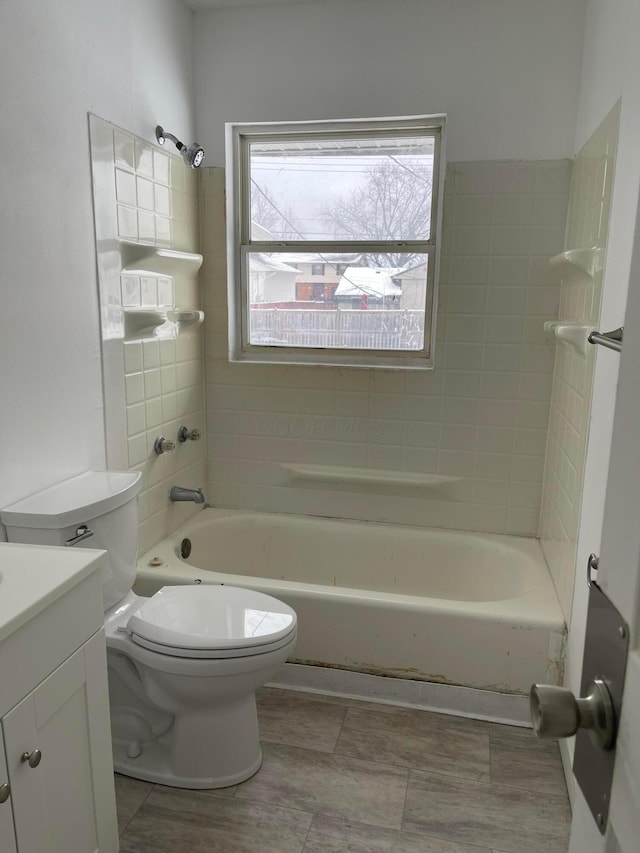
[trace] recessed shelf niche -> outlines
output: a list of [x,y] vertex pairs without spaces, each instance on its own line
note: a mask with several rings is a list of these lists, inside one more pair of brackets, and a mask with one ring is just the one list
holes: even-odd
[[172,276],[188,273],[196,274],[203,262],[203,256],[198,253],[190,253],[149,245],[125,241],[119,241],[121,256],[121,264],[122,272],[136,274],[147,273]]

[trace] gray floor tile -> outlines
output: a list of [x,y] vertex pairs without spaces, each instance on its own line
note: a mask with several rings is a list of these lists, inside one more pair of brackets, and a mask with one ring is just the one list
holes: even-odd
[[279,743],[327,752],[334,750],[347,709],[341,706],[314,701],[305,694],[283,691],[263,692],[258,696],[257,703],[261,742]]
[[254,853],[259,850],[263,853],[301,853],[313,815],[299,811],[224,797],[209,793],[156,787],[132,820],[121,838],[121,853],[211,853],[216,850],[222,853]]
[[238,787],[236,797],[258,802],[265,802],[330,816],[348,819],[385,827],[400,828],[408,771],[388,766],[346,757],[330,755],[312,750],[265,743],[263,747],[264,761],[260,771],[252,778]]
[[129,822],[147,798],[153,788],[153,784],[118,774],[114,775],[118,825],[120,835],[123,832]]
[[337,754],[410,768],[449,774],[475,780],[489,779],[490,766],[489,735],[482,728],[478,729],[464,720],[456,720],[424,711],[398,708],[381,713],[350,708],[347,712],[335,751]]
[[481,782],[473,782],[441,774],[431,774],[411,770],[402,828],[406,831],[419,832],[497,849],[512,853],[566,853],[568,846],[570,813],[566,797],[525,791],[517,788]]
[[316,815],[313,820],[304,849],[304,853],[376,853],[491,853],[490,848],[473,846],[461,843],[443,841],[439,838],[430,838],[422,834],[406,833],[395,830],[389,830],[350,821],[344,821]]
[[495,783],[562,796],[567,794],[559,748],[557,742],[538,739],[531,731],[527,737],[517,736],[507,731],[493,731],[490,735],[491,761],[491,781]]
[[566,853],[569,813],[557,744],[535,739],[530,730],[360,700],[266,687],[257,692],[265,762],[256,776],[241,785],[210,792],[179,790],[116,776],[117,803],[123,853],[254,853],[258,849],[266,853],[343,853]]

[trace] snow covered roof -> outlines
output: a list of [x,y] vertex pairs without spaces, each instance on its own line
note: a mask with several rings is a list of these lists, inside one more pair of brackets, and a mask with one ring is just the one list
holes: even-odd
[[293,252],[285,252],[278,255],[288,263],[322,263],[331,266],[338,264],[353,262],[357,261],[361,257],[361,253],[355,253],[341,254],[333,252],[326,256],[317,253]]
[[262,254],[252,254],[250,262],[250,273],[261,272],[288,272],[297,275],[299,270],[283,262],[275,257]]
[[340,280],[335,292],[335,296],[349,296],[366,295],[375,297],[398,296],[402,295],[402,288],[393,282],[391,276],[396,273],[396,269],[384,268],[348,267]]

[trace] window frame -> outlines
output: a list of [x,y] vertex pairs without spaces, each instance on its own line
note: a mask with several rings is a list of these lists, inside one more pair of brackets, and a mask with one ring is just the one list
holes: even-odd
[[[230,122],[225,125],[226,141],[227,252],[229,317],[229,360],[261,363],[428,369],[433,368],[444,189],[446,116],[441,114],[397,118],[291,122],[247,123]],[[251,143],[308,141],[314,138],[387,138],[391,136],[433,136],[434,144],[430,235],[427,240],[402,241],[330,240],[285,240],[263,241],[251,239],[250,150]],[[327,255],[340,253],[418,251],[428,257],[424,325],[424,344],[422,350],[395,350],[319,348],[250,344],[249,337],[248,258],[250,254],[273,251],[274,247],[289,254],[316,252]]]

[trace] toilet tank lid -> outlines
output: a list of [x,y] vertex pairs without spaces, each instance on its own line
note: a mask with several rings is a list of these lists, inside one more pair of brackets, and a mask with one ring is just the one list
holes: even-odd
[[140,490],[141,473],[137,471],[89,471],[45,489],[0,510],[0,520],[9,527],[59,529],[103,515],[123,505],[136,496]]

